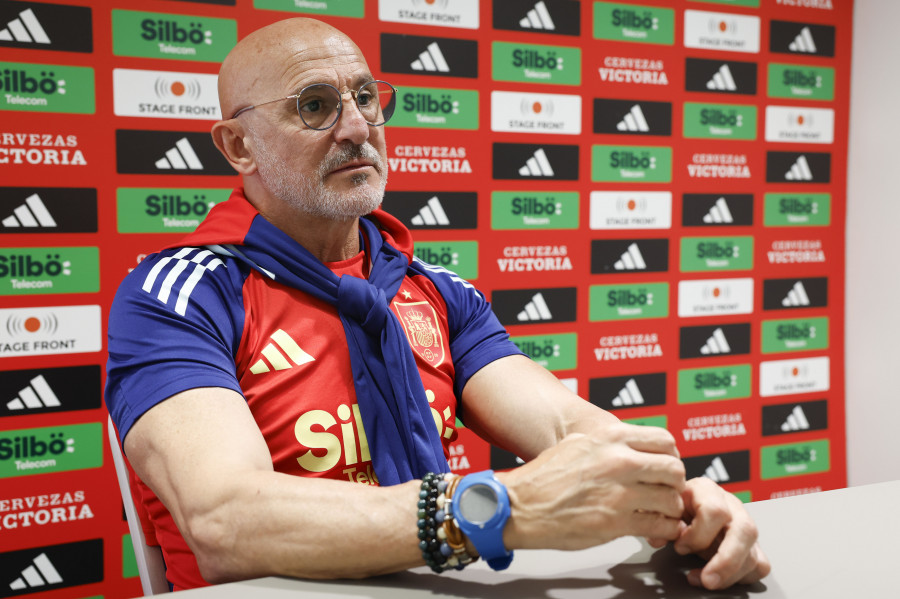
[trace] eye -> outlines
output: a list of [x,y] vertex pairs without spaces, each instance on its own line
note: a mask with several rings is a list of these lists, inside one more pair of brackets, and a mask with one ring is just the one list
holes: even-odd
[[377,104],[377,96],[373,93],[367,90],[363,90],[358,94],[357,98],[357,102],[360,107],[368,106],[371,104]]
[[318,97],[307,98],[303,97],[298,101],[298,105],[301,112],[312,114],[324,111],[326,106],[323,99]]

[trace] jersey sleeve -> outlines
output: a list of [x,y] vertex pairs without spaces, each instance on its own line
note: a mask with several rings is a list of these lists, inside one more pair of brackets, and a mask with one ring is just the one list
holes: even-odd
[[463,389],[470,377],[487,364],[505,356],[522,354],[518,347],[509,339],[509,335],[492,310],[489,302],[474,286],[454,273],[439,266],[432,265],[415,258],[413,268],[421,272],[430,279],[443,297],[447,308],[451,353],[456,374],[454,388],[457,397],[461,398]]
[[235,355],[242,335],[244,318],[242,295],[243,278],[247,275],[232,261],[225,262],[207,249],[182,248],[148,256],[120,285],[111,307],[108,328],[108,356],[105,401],[123,441],[136,420],[155,405],[180,392],[199,387],[223,387],[241,393],[235,372]]

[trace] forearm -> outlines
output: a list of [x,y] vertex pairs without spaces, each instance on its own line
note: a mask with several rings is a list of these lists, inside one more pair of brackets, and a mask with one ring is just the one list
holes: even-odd
[[239,484],[228,486],[228,499],[209,509],[184,511],[179,526],[197,558],[204,577],[212,583],[269,575],[283,575],[305,578],[358,578],[406,569],[423,564],[416,536],[416,503],[419,486],[418,481],[386,488],[322,479],[304,479],[272,472],[255,472],[242,476]]
[[517,355],[503,358],[485,366],[470,379],[463,392],[463,400],[465,424],[491,443],[513,452],[519,457],[529,461],[570,434],[595,432],[617,422],[617,418],[573,393],[551,373],[524,356]]
[[217,388],[201,388],[183,392],[155,406],[138,420],[125,439],[125,450],[136,472],[163,502],[197,559],[203,576],[211,583],[267,575],[283,575],[308,578],[357,577],[399,570],[424,563],[417,550],[416,507],[418,487],[416,482],[384,488],[349,482],[301,477],[274,472],[270,452],[243,398],[235,392]]

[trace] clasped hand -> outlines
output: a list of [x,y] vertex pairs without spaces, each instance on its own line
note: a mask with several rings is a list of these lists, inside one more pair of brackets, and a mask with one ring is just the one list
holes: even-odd
[[509,548],[550,548],[576,550],[608,542],[622,536],[643,536],[656,548],[672,541],[678,553],[696,553],[708,561],[703,568],[688,573],[689,583],[711,589],[724,588],[736,583],[752,583],[767,575],[771,566],[757,542],[757,528],[739,500],[708,479],[699,477],[686,482],[684,467],[671,434],[661,428],[630,425],[616,422],[592,434],[572,434],[522,467],[503,475],[509,491],[513,514],[504,533],[504,540]]

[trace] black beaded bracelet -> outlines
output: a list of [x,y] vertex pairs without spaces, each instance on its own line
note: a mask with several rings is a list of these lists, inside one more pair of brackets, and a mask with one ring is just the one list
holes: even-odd
[[417,506],[419,547],[425,562],[434,572],[441,573],[449,569],[461,569],[478,558],[473,558],[465,552],[464,546],[455,548],[449,544],[444,526],[447,516],[444,507],[447,499],[445,495],[449,484],[458,475],[427,473],[422,479]]

